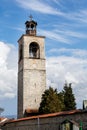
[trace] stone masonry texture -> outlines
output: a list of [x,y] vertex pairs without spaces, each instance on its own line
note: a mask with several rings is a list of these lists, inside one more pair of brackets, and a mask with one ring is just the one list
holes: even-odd
[[[22,52],[23,58],[20,62],[19,60],[18,67],[18,118],[20,118],[24,116],[25,109],[39,109],[39,107],[41,100],[42,95],[44,92],[46,88],[46,75],[45,58],[45,48],[44,37],[34,36],[24,35],[19,39],[18,44],[19,42],[19,57],[20,55],[20,45],[22,45]],[[29,55],[29,47],[32,42],[34,42],[38,44],[39,45],[40,53],[40,58],[36,59],[38,58],[30,58]]]

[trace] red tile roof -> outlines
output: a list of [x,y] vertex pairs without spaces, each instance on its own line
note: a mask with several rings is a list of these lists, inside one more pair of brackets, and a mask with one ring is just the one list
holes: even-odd
[[0,126],[1,126],[7,122],[8,122],[9,119],[4,117],[0,117]]
[[27,117],[14,120],[13,120],[7,123],[10,123],[23,121],[34,119],[41,118],[53,117],[58,116],[66,115],[70,115],[78,113],[82,113],[82,110],[81,110],[77,109],[79,110],[66,111],[54,113],[46,114],[35,116]]
[[6,119],[4,117],[0,117],[0,122],[4,119]]
[[25,112],[28,113],[38,113],[38,109],[26,109]]

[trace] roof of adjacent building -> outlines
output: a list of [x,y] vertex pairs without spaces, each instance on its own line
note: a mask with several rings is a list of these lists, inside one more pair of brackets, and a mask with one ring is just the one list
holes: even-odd
[[38,113],[38,109],[26,109],[25,112],[28,113]]
[[4,117],[0,117],[0,122],[4,119],[6,119]]
[[11,120],[8,122],[6,123],[11,123],[23,121],[35,119],[42,118],[46,118],[60,116],[67,115],[71,115],[81,113],[87,112],[87,111],[84,111],[80,109],[78,109],[76,110],[66,111],[53,113],[40,115],[27,117],[22,118],[13,120]]
[[11,120],[9,119],[4,117],[0,117],[0,126],[1,126],[7,122]]

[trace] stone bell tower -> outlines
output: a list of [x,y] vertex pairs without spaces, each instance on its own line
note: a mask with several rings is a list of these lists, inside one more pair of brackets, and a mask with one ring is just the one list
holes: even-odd
[[32,21],[32,17],[30,17],[30,20],[25,22],[26,28],[26,34],[23,34],[18,41],[19,49],[19,53],[18,70],[18,118],[19,118],[23,117],[25,113],[32,113],[38,111],[38,110],[41,100],[42,95],[46,88],[46,76],[45,59],[45,41],[44,43],[45,37],[43,36],[37,36],[36,28],[37,24],[38,23],[33,20]]

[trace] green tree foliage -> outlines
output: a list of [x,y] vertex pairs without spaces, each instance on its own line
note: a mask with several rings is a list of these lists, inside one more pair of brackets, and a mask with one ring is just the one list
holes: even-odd
[[59,93],[58,92],[58,97],[61,102],[62,109],[60,110],[63,111],[65,110],[64,97],[64,92],[63,91]]
[[63,92],[63,96],[65,108],[64,109],[65,111],[72,110],[76,109],[76,104],[74,95],[72,91],[71,83],[69,83],[69,85],[66,83],[65,83]]
[[40,105],[39,112],[44,114],[45,113],[52,113],[61,111],[62,108],[62,104],[59,98],[58,97],[57,90],[55,89],[54,91],[53,88],[50,87],[48,90],[46,90],[42,96],[42,100]]
[[64,87],[62,92],[58,93],[56,89],[55,90],[52,88],[51,87],[47,90],[46,90],[42,96],[42,100],[40,104],[39,112],[43,114],[46,113],[51,113],[63,111],[73,110],[76,109],[76,104],[74,95],[72,90],[71,83],[69,84],[65,83]]

